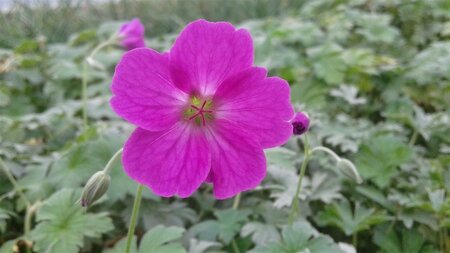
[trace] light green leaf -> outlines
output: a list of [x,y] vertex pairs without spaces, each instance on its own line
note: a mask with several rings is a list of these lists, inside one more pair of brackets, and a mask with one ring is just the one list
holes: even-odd
[[390,136],[379,136],[368,141],[363,144],[356,158],[356,165],[363,178],[372,180],[381,188],[385,187],[389,184],[392,177],[397,174],[397,167],[406,162],[411,158],[412,152],[411,148],[396,137]]
[[279,233],[277,229],[274,225],[266,224],[259,222],[250,222],[243,227],[241,231],[241,236],[244,237],[251,235],[252,240],[255,244],[259,246],[263,246],[273,242],[278,242],[281,238]]
[[317,76],[325,81],[330,84],[340,84],[344,81],[345,73],[347,68],[345,63],[340,54],[342,50],[337,44],[328,43],[323,45],[309,49],[308,48],[307,54],[311,59],[313,68]]
[[91,213],[84,213],[78,202],[80,195],[80,190],[62,189],[51,196],[38,211],[36,216],[38,223],[32,232],[32,239],[36,241],[36,246],[37,252],[53,252],[76,253],[83,245],[83,240],[85,237],[94,238],[99,238],[104,233],[113,229],[113,225],[111,219],[104,213],[93,214]]
[[315,218],[316,222],[321,226],[325,226],[329,225],[337,227],[341,229],[348,236],[359,232],[360,231],[369,229],[372,226],[386,221],[388,217],[382,213],[375,211],[375,209],[368,209],[362,206],[358,203],[355,204],[353,211],[352,210],[349,202],[345,199],[337,203],[326,207],[324,211],[320,212]]
[[[177,227],[166,227],[160,225],[146,232],[142,238],[138,250],[136,244],[136,238],[133,238],[131,249],[131,253],[185,253],[186,251],[182,246],[180,242],[175,242],[182,237],[185,228]],[[113,249],[109,249],[104,253],[123,253],[125,249],[126,245],[127,238],[124,238],[117,243]]]
[[180,239],[184,231],[184,228],[176,227],[171,227],[157,226],[151,230],[146,233],[142,239],[139,252],[144,253],[164,253],[162,252],[171,253],[182,253],[187,251],[182,247],[180,243],[170,242],[175,240]]
[[439,251],[430,245],[426,244],[425,237],[415,230],[402,230],[400,234],[396,233],[394,229],[389,229],[385,226],[381,226],[380,228],[375,231],[374,239],[374,243],[381,248],[381,253],[438,253]]
[[290,226],[284,227],[282,233],[283,241],[278,243],[272,243],[266,246],[258,247],[248,252],[251,253],[295,253],[299,252],[318,253],[344,253],[339,247],[330,237],[319,233],[306,221],[299,221]]
[[219,210],[215,211],[215,214],[218,219],[219,223],[219,237],[223,242],[227,244],[231,242],[235,235],[238,234],[243,224],[247,219],[251,212],[247,210],[225,209],[227,210]]

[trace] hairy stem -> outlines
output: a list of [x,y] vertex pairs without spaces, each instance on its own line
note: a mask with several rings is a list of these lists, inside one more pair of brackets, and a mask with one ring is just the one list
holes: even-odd
[[310,153],[311,153],[311,154],[315,152],[320,151],[324,152],[328,154],[337,162],[339,162],[341,159],[335,152],[328,148],[321,146],[317,147],[316,147],[312,149]]
[[299,207],[299,196],[301,189],[302,181],[308,164],[311,152],[310,149],[307,136],[305,133],[304,140],[304,154],[304,158],[303,162],[301,166],[300,173],[298,180],[296,191],[292,201],[291,207],[291,211],[289,215],[288,222],[289,225],[292,225],[295,219],[296,219],[300,212]]
[[129,228],[127,238],[127,242],[126,246],[125,253],[130,253],[131,246],[133,237],[135,230],[136,223],[138,216],[141,201],[142,197],[143,185],[139,184],[136,191],[136,196],[134,202]]

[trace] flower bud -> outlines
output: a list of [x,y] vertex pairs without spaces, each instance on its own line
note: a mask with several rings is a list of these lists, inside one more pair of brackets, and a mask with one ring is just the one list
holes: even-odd
[[308,130],[310,121],[308,116],[307,114],[302,112],[299,112],[295,114],[293,120],[292,118],[291,123],[293,127],[293,134],[296,135],[300,135],[304,133]]
[[138,18],[135,18],[130,21],[122,25],[119,32],[119,35],[121,39],[121,43],[124,48],[128,50],[132,50],[132,49],[145,47],[145,37],[144,39],[145,28],[144,26]]
[[338,161],[337,165],[339,170],[343,172],[346,176],[354,180],[359,184],[363,181],[358,172],[355,166],[350,160],[343,158],[342,158]]
[[110,176],[103,171],[99,171],[92,175],[91,177],[86,184],[83,190],[81,198],[81,205],[84,207],[88,207],[101,197],[106,193],[109,187],[111,181]]

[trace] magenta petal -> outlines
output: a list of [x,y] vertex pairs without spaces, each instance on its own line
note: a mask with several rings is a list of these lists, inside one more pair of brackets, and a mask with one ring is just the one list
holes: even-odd
[[179,123],[170,130],[165,132],[150,132],[140,128],[135,130],[124,146],[123,159],[124,170],[134,180],[151,188],[155,194],[166,197],[177,195],[183,198],[189,196],[198,188],[208,175],[210,168],[210,154],[204,134],[191,126],[187,124]]
[[210,180],[212,180],[214,189],[214,196],[218,199],[223,199],[232,197],[242,191],[253,189],[262,181],[266,173],[266,160],[262,148],[257,141],[252,135],[241,129],[234,123],[224,120],[217,120],[207,136],[210,146],[212,160],[211,161],[211,167]]
[[253,44],[249,32],[243,29],[236,30],[230,23],[224,22],[210,22],[203,20],[198,20],[189,24],[182,32],[175,42],[170,52],[171,71],[174,82],[184,91],[188,93],[199,93],[203,95],[211,95],[219,84],[229,76],[253,65]]
[[136,48],[145,47],[145,37],[144,39],[145,28],[144,26],[138,18],[134,18],[129,22],[123,24],[120,29],[119,34],[121,38],[121,42],[122,46],[126,48],[127,50],[131,50]]
[[257,136],[259,142],[263,148],[268,148],[284,144],[291,137],[293,130],[290,122],[294,113],[292,105],[290,103],[290,89],[288,83],[283,79],[276,77],[266,77],[267,72],[263,69],[254,67],[241,72],[225,80],[222,85],[218,88],[214,98],[217,113],[215,117],[226,119],[237,123],[239,126]]
[[112,84],[112,91],[115,96],[110,101],[113,110],[124,119],[142,128],[152,131],[159,131],[168,129],[181,119],[184,107],[188,100],[188,96],[180,90],[174,86],[171,80],[168,68],[168,57],[150,49],[145,48],[141,48],[130,51],[125,54],[116,68]]

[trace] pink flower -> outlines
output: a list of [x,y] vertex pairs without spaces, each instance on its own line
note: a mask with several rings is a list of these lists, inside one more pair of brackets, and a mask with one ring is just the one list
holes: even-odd
[[296,135],[300,135],[304,133],[308,130],[309,126],[310,120],[307,114],[302,112],[299,112],[295,114],[295,115],[291,122],[292,122],[293,128],[293,134]]
[[119,34],[121,41],[122,46],[128,50],[131,50],[137,48],[145,47],[145,43],[144,38],[145,28],[141,22],[138,18],[134,18],[129,22],[123,24],[120,29]]
[[189,24],[180,34],[169,53],[159,53],[151,49],[136,49],[125,54],[116,69],[112,85],[114,96],[111,100],[111,106],[115,112],[126,120],[138,126],[124,146],[123,163],[125,172],[134,180],[149,187],[158,195],[167,197],[175,195],[188,198],[204,181],[213,183],[215,197],[219,199],[229,198],[242,191],[254,188],[262,181],[266,173],[266,162],[263,149],[277,146],[285,143],[292,134],[292,126],[290,120],[293,116],[293,109],[290,103],[290,88],[286,81],[277,77],[268,77],[265,68],[253,67],[253,44],[249,32],[243,29],[237,30],[229,23],[223,22],[216,23],[199,20]]

